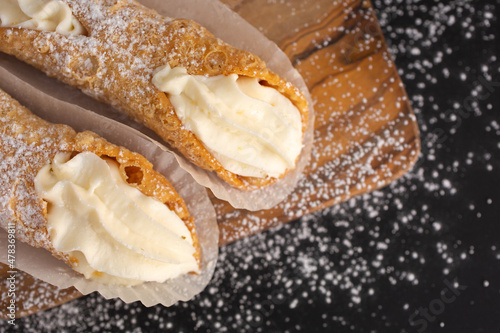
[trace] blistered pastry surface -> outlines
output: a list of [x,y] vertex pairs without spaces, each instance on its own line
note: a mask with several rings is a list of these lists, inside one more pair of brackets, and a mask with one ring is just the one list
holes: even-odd
[[[45,248],[71,265],[71,259],[54,250],[50,242],[46,226],[46,204],[37,196],[34,186],[34,179],[40,169],[51,161],[57,153],[64,152],[70,153],[88,151],[92,152],[99,156],[109,156],[119,163],[122,177],[146,195],[154,197],[164,203],[184,221],[192,233],[195,247],[199,248],[193,221],[184,202],[167,180],[153,169],[151,164],[145,158],[122,147],[117,146],[91,132],[77,133],[68,126],[52,124],[40,119],[9,96],[0,90],[0,226],[6,229],[9,222],[15,222],[17,239],[30,245]],[[196,257],[199,262],[200,256],[199,249]]]
[[232,47],[215,38],[204,28],[190,20],[174,20],[162,17],[153,10],[144,7],[133,1],[111,1],[64,1],[71,7],[73,14],[87,30],[86,35],[68,37],[57,33],[13,28],[0,28],[0,50],[13,55],[29,63],[68,84],[78,87],[88,94],[109,103],[127,113],[134,119],[152,129],[194,163],[204,169],[216,171],[220,177],[236,187],[251,188],[271,184],[275,179],[261,179],[238,176],[225,170],[207,151],[192,133],[183,127],[165,94],[157,90],[151,82],[154,69],[166,64],[185,67],[191,75],[227,75],[232,73],[258,78],[287,96],[300,110],[304,129],[307,122],[307,103],[298,90],[268,70],[263,61],[249,53]]

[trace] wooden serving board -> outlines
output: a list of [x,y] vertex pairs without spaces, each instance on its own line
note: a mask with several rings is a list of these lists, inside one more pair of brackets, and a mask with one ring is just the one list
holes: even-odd
[[[227,5],[260,30],[284,51],[304,78],[312,96],[316,113],[315,140],[312,159],[303,178],[292,195],[284,202],[272,209],[255,212],[236,210],[226,203],[212,197],[218,216],[220,231],[220,245],[224,245],[343,201],[355,196],[383,187],[408,171],[417,159],[420,146],[417,124],[402,83],[390,55],[370,2],[361,0],[328,1],[324,0],[291,0],[284,3],[264,0],[223,0]],[[56,306],[82,295],[73,288],[60,290],[21,272],[17,272],[17,316],[21,317]],[[7,269],[0,270],[0,281],[7,281]],[[6,282],[0,285],[0,293],[7,295]],[[2,297],[0,308],[6,309],[8,298]]]
[[221,235],[220,243],[223,245],[343,201],[357,195],[383,187],[405,173],[416,161],[419,151],[419,138],[417,124],[402,83],[391,57],[372,7],[369,1],[357,0],[330,1],[320,0],[298,0],[288,1],[284,4],[270,3],[266,0],[224,0],[230,7],[277,44],[286,54],[303,77],[311,93],[316,114],[314,146],[312,160],[305,172],[305,176],[291,196],[273,209],[255,212],[235,210],[226,203],[214,199]]

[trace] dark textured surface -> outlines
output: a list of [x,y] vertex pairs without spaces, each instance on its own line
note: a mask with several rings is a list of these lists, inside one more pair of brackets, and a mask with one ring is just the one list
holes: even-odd
[[[499,1],[408,1],[375,1],[374,5],[420,125],[422,141],[422,154],[416,167],[403,178],[387,187],[272,230],[223,247],[214,278],[206,290],[192,301],[167,308],[159,306],[148,309],[137,303],[127,305],[118,300],[107,301],[95,293],[50,310],[15,321],[21,332],[83,331],[88,332],[128,330],[134,332],[163,330],[177,332],[494,332],[500,331],[500,244],[499,238],[500,194],[500,78],[498,30]],[[1,323],[0,331],[9,326]]]

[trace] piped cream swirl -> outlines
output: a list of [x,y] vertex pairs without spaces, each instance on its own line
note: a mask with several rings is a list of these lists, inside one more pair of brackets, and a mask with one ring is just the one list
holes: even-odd
[[160,90],[167,93],[177,115],[185,127],[194,133],[207,149],[221,164],[226,169],[238,175],[263,178],[268,177],[280,177],[288,169],[292,169],[302,148],[302,126],[300,113],[290,100],[273,88],[261,85],[256,78],[243,77],[236,75],[207,77],[199,75],[189,75],[185,68],[166,65],[159,68],[155,71],[152,82]]
[[62,34],[71,35],[80,35],[85,33],[85,30],[78,20],[74,17],[71,10],[68,5],[61,1],[53,0],[0,0],[0,26],[5,27],[16,27],[34,29],[45,31],[57,32]]
[[78,260],[78,265],[73,268],[91,279],[99,279],[107,283],[131,285],[144,281],[162,282],[186,273],[199,271],[197,262],[194,256],[195,250],[191,233],[182,220],[164,204],[144,194],[124,181],[121,176],[116,161],[104,160],[93,153],[83,152],[69,160],[70,155],[61,153],[56,156],[52,163],[41,169],[35,179],[35,187],[38,194],[49,203],[48,216],[48,228],[54,248]]

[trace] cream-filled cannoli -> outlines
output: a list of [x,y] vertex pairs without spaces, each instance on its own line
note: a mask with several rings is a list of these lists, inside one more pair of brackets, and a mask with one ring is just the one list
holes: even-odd
[[10,6],[0,6],[0,50],[31,64],[63,82],[79,88],[86,93],[125,112],[137,121],[152,129],[193,163],[204,169],[216,172],[218,176],[233,186],[243,189],[256,189],[273,183],[294,169],[303,147],[303,139],[308,117],[307,101],[297,88],[271,72],[259,58],[252,54],[232,47],[216,38],[205,29],[193,21],[166,18],[134,1],[128,0],[106,1],[102,0],[0,0]]
[[146,281],[162,282],[187,274],[200,272],[200,248],[194,224],[185,203],[165,177],[154,170],[151,164],[143,156],[111,143],[91,132],[76,132],[68,126],[49,123],[34,115],[0,89],[0,225],[5,229],[15,226],[17,239],[35,247],[44,248],[89,279],[107,284],[124,285],[135,285]]

